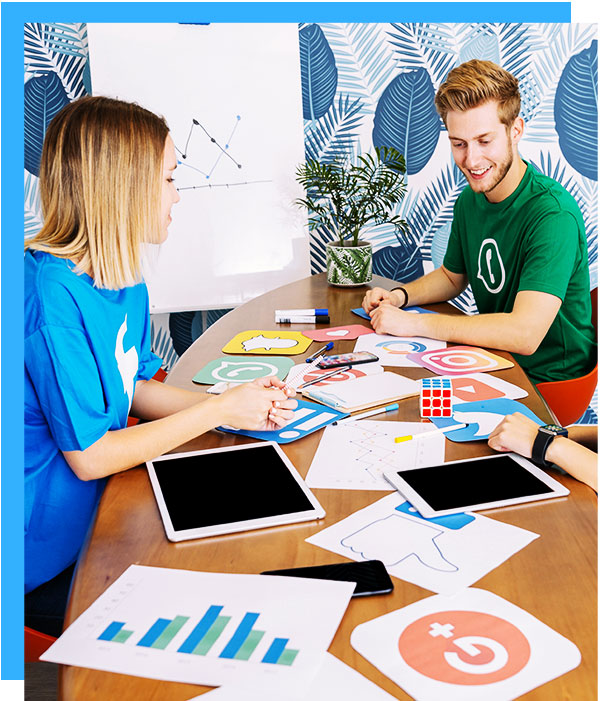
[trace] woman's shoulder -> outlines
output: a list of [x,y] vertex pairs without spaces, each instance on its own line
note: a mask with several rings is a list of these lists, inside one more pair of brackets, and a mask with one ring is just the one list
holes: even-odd
[[33,332],[42,325],[56,323],[63,325],[70,325],[72,321],[70,310],[77,307],[78,288],[85,283],[73,270],[73,264],[69,261],[45,252],[28,250],[25,254],[24,268],[25,326],[26,335]]

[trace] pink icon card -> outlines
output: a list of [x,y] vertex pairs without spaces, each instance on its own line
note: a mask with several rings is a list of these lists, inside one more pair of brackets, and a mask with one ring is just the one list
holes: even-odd
[[306,330],[302,332],[306,337],[319,342],[341,340],[354,340],[360,336],[374,333],[373,329],[356,324],[352,325],[340,326],[331,328],[323,329]]
[[477,372],[489,372],[513,367],[513,363],[499,356],[480,348],[468,346],[453,346],[439,350],[432,350],[409,354],[407,358],[439,375],[462,375]]

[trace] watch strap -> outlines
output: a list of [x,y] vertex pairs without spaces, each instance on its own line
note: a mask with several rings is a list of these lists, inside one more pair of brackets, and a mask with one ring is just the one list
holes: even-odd
[[403,309],[407,305],[408,301],[408,294],[405,288],[401,286],[393,288],[389,291],[402,291],[404,294],[404,301],[403,303],[399,305],[399,309]]
[[541,467],[548,467],[552,464],[545,460],[545,456],[548,448],[551,443],[555,438],[555,434],[551,433],[542,432],[538,430],[532,448],[532,462]]

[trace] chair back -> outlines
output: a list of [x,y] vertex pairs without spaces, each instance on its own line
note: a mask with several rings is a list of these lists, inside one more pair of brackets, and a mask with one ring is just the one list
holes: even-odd
[[[590,372],[583,376],[567,380],[554,382],[544,382],[537,384],[537,388],[561,425],[565,426],[574,423],[584,414],[595,392],[598,380],[598,363]],[[598,291],[595,287],[590,293],[592,312],[592,322],[597,334],[598,315],[597,301]]]

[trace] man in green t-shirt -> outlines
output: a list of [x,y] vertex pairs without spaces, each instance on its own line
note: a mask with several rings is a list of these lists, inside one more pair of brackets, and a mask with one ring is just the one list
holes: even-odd
[[[525,123],[519,115],[520,99],[517,80],[509,73],[489,61],[472,60],[453,69],[435,97],[435,105],[447,128],[454,160],[469,182],[455,203],[451,234],[442,267],[391,292],[376,287],[366,294],[362,306],[370,314],[375,332],[404,336],[421,336],[457,343],[501,349],[512,353],[534,382],[563,380],[580,376],[591,370],[596,361],[595,333],[592,325],[587,248],[583,219],[575,200],[563,187],[522,160],[517,149]],[[412,314],[401,310],[406,306],[446,301],[459,295],[470,283],[480,313],[471,317],[439,314]]]

